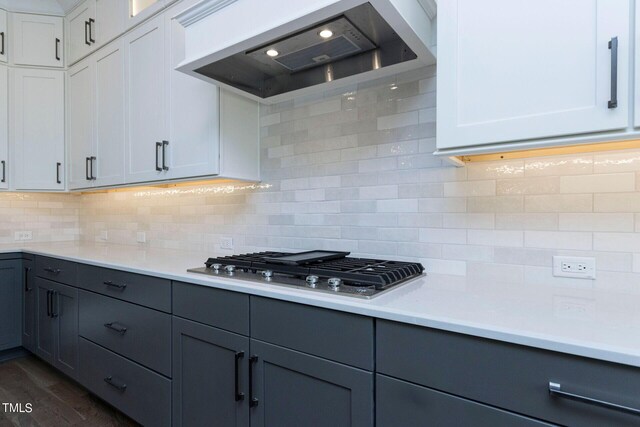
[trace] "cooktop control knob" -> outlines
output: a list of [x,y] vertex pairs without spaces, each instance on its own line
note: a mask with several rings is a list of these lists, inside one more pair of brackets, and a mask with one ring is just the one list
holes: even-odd
[[214,264],[212,264],[211,267],[214,271],[218,272],[222,267],[222,264],[216,263]]
[[307,284],[311,287],[316,287],[318,280],[319,282],[319,277],[314,275],[310,275],[306,277],[306,280]]
[[328,284],[329,288],[335,291],[337,291],[342,283],[342,280],[339,278],[331,278],[329,279],[328,280]]
[[262,271],[262,276],[266,279],[271,279],[273,275],[273,271],[269,270],[266,270]]
[[236,266],[232,265],[228,265],[223,269],[229,274],[233,274],[235,271],[236,270]]

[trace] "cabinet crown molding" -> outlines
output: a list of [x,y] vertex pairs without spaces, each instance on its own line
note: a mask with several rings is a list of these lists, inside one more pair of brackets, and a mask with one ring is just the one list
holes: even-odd
[[177,19],[180,24],[185,27],[189,26],[218,11],[236,2],[238,0],[206,0],[183,12],[177,16]]

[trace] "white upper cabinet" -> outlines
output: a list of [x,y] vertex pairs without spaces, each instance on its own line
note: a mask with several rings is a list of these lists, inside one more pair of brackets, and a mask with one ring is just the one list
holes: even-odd
[[165,57],[165,28],[163,16],[157,16],[127,34],[124,39],[126,88],[127,128],[125,140],[125,174],[127,182],[144,182],[164,179],[168,166],[163,159],[168,147],[167,139],[168,131],[166,116],[166,99],[167,77]]
[[629,34],[630,10],[629,0],[482,0],[451,0],[438,3],[437,147],[441,150],[496,144],[498,151],[501,144],[623,129],[628,126],[629,72],[630,39]]
[[53,67],[64,67],[64,59],[63,17],[16,13],[11,13],[11,28],[10,41],[11,49],[10,58],[12,63],[18,65]]
[[0,65],[0,189],[7,189],[9,180],[8,173],[9,162],[8,159],[8,76],[7,67],[4,65]]
[[64,71],[39,69],[13,68],[10,72],[10,85],[12,92],[10,110],[11,143],[13,148],[11,167],[15,181],[12,187],[18,190],[65,190],[64,155]]
[[69,41],[69,63],[74,63],[120,35],[124,30],[126,14],[126,0],[86,0],[73,10],[66,18]]
[[7,63],[7,50],[8,34],[7,27],[8,29],[7,22],[7,14],[5,10],[0,9],[0,62]]
[[94,124],[94,79],[93,75],[94,70],[88,58],[68,70],[68,84],[67,91],[68,105],[67,109],[68,125],[68,146],[69,150],[68,169],[69,188],[74,189],[91,187],[93,183],[92,162],[95,151]]

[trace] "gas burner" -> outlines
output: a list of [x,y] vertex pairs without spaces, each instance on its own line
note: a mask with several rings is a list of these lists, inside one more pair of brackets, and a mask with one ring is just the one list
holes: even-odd
[[366,298],[370,298],[401,284],[424,275],[424,267],[419,263],[347,257],[349,253],[317,250],[299,253],[269,252],[254,253],[215,258],[209,258],[205,263],[205,267],[195,268],[187,271],[214,276],[225,277],[256,282],[281,285],[335,294]]

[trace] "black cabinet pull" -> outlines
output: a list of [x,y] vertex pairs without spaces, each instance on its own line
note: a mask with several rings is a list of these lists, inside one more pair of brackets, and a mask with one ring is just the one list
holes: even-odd
[[44,268],[45,271],[56,275],[61,273],[61,271],[62,270],[51,267],[48,267]]
[[611,51],[611,97],[608,103],[608,108],[611,109],[617,108],[618,104],[617,99],[617,75],[618,53],[618,37],[614,37],[608,42],[608,47]]
[[249,358],[249,406],[254,407],[258,406],[259,402],[258,398],[254,397],[253,382],[253,368],[254,364],[258,362],[258,356],[254,355]]
[[0,181],[1,182],[3,183],[6,182],[6,161],[4,160],[0,161],[0,162],[2,166],[2,178]]
[[161,142],[156,142],[155,149],[155,166],[156,171],[160,171],[159,172],[163,170],[162,167],[160,167],[158,159],[159,152],[163,145]]
[[84,33],[85,43],[86,45],[90,45],[90,43],[88,39],[88,32],[89,22],[87,21],[85,21]]
[[239,361],[243,358],[245,353],[242,351],[235,353],[235,375],[234,379],[235,391],[235,400],[236,402],[244,400],[244,393],[239,391]]
[[89,42],[91,43],[95,43],[95,39],[93,37],[93,25],[95,22],[96,21],[92,18],[89,18],[88,25],[89,23]]
[[114,323],[116,322],[111,322],[109,323],[105,323],[104,326],[105,327],[119,333],[119,334],[123,335],[127,332],[127,328],[125,327],[119,327]]
[[58,291],[53,290],[52,292],[51,290],[51,317],[53,318],[57,318],[59,314],[58,311],[59,302],[58,299]]
[[91,177],[89,171],[90,168],[89,163],[91,162],[90,157],[86,157],[85,164],[86,172],[85,176],[87,181],[88,180],[91,180]]
[[46,296],[47,300],[46,302],[47,304],[47,317],[51,317],[51,290],[47,290]]
[[169,168],[166,164],[166,148],[169,144],[169,141],[163,140],[162,143],[162,170],[167,171],[169,170]]
[[103,284],[107,286],[115,288],[121,290],[125,290],[127,286],[126,284],[117,284],[111,281],[104,281]]
[[5,32],[0,32],[0,41],[1,39],[0,48],[0,55],[4,55],[5,53]]
[[61,184],[62,183],[60,179],[60,170],[61,164],[62,163],[58,162],[56,164],[56,182],[57,184]]
[[62,41],[58,38],[56,38],[55,41],[55,56],[56,60],[60,61],[59,49],[60,41]]
[[32,288],[29,288],[29,280],[28,276],[31,271],[31,268],[29,267],[25,267],[24,270],[24,290],[25,292],[29,292],[32,291]]
[[120,383],[114,380],[112,376],[107,376],[109,377],[104,378],[104,381],[111,386],[122,392],[123,392],[127,389],[127,385],[123,383]]
[[563,398],[609,409],[636,415],[640,415],[640,409],[633,408],[597,399],[572,393],[568,392],[562,390],[562,385],[559,383],[549,382],[549,395]]
[[89,158],[90,160],[90,180],[95,180],[97,179],[95,175],[94,174],[94,162],[98,159],[94,156],[93,156]]

